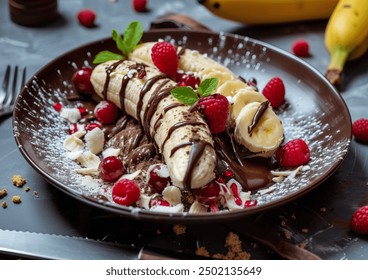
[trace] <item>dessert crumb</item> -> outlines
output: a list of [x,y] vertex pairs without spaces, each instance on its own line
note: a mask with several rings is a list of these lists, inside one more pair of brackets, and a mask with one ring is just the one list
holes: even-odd
[[5,189],[0,190],[0,198],[2,198],[6,196],[7,194],[7,189],[3,188]]
[[196,255],[206,257],[210,257],[210,255],[206,248],[204,247],[201,247],[197,248],[197,249],[195,253]]
[[291,234],[293,233],[288,230],[284,230],[283,232],[286,239],[290,240],[293,234]]
[[22,187],[26,182],[26,178],[25,180],[21,175],[13,175],[12,179],[13,185],[14,185],[18,187]]
[[21,197],[18,195],[14,195],[12,198],[12,202],[16,204],[22,203],[21,202]]
[[321,207],[320,210],[320,212],[324,212],[323,213],[327,211],[328,210],[324,207]]
[[303,228],[301,231],[304,233],[308,233],[310,231],[306,228]]
[[181,235],[185,234],[186,230],[186,226],[184,225],[176,224],[178,225],[174,225],[173,228],[175,234],[177,235]]
[[33,195],[37,198],[39,198],[39,193],[37,191],[33,191]]
[[24,190],[26,191],[24,192],[29,192],[30,191],[30,187],[28,185]]
[[[216,253],[211,256],[211,257],[215,259],[230,260],[248,260],[251,258],[251,254],[245,251],[243,251],[242,247],[242,243],[238,235],[230,231],[226,238],[225,245],[224,247],[229,249],[225,255],[221,253]],[[196,254],[200,256],[208,257],[211,255],[210,254],[205,247],[200,247],[196,250]]]
[[7,208],[7,204],[6,201],[2,201],[1,205],[3,209],[4,207],[4,209]]

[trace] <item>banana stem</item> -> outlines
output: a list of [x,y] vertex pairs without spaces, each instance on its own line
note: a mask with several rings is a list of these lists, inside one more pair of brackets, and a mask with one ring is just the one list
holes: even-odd
[[326,77],[330,82],[330,83],[334,85],[342,83],[341,82],[341,77],[343,70],[345,64],[349,56],[350,52],[349,50],[345,48],[341,48],[337,47],[331,53],[331,60],[329,65],[327,69]]

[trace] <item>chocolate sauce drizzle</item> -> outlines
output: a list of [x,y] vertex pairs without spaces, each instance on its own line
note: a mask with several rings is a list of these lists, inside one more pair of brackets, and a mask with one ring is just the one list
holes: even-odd
[[251,133],[255,127],[256,127],[260,120],[263,115],[269,106],[270,102],[269,101],[265,101],[261,103],[253,117],[252,122],[248,127],[248,133],[251,134]]

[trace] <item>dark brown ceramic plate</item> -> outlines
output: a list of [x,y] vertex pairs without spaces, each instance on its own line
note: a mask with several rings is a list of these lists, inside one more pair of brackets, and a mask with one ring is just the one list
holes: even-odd
[[18,97],[13,118],[14,134],[20,150],[29,163],[50,183],[68,194],[82,201],[115,213],[144,220],[187,223],[194,222],[212,222],[236,218],[275,207],[293,200],[319,185],[331,175],[341,163],[347,153],[351,138],[351,119],[347,108],[342,98],[319,72],[301,60],[290,54],[274,47],[252,39],[235,35],[188,31],[168,30],[145,32],[143,40],[148,41],[163,39],[204,53],[225,65],[244,78],[255,77],[261,89],[272,76],[281,76],[286,86],[287,106],[277,112],[284,123],[286,140],[301,137],[306,140],[311,150],[310,169],[301,173],[293,179],[288,179],[274,185],[266,191],[258,192],[252,195],[258,202],[257,206],[239,211],[223,212],[212,214],[191,215],[187,214],[163,214],[127,207],[123,207],[113,203],[96,200],[96,187],[91,183],[82,182],[74,170],[77,166],[74,162],[66,158],[63,142],[67,135],[66,124],[54,110],[52,105],[56,102],[66,103],[65,94],[74,91],[71,78],[76,69],[86,65],[92,65],[93,57],[101,50],[115,50],[114,42],[110,39],[94,42],[71,51],[55,59],[36,73]]

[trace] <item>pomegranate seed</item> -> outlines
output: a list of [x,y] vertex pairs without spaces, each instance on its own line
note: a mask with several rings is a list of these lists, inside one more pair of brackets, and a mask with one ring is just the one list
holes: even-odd
[[83,67],[76,72],[75,72],[72,78],[72,81],[74,85],[78,92],[85,94],[92,94],[93,90],[93,88],[92,84],[90,80],[92,72],[92,69],[88,67]]
[[170,203],[161,197],[156,197],[151,199],[149,205],[150,203],[150,207],[157,206],[162,206],[169,207],[170,205]]
[[70,124],[69,127],[68,131],[70,135],[71,134],[72,134],[78,131],[78,127],[76,123],[72,124]]
[[217,177],[217,182],[221,184],[224,184],[225,183],[225,179],[223,177],[219,177],[218,179]]
[[110,156],[105,158],[100,162],[98,169],[100,178],[101,177],[104,181],[110,182],[114,182],[120,178],[125,172],[125,169],[122,162],[118,157],[114,156]]
[[238,188],[238,186],[234,183],[233,182],[230,186],[231,191],[233,192],[235,203],[240,206],[242,203],[242,201],[239,195]]
[[150,187],[153,193],[162,193],[163,189],[172,182],[167,168],[166,165],[160,164],[155,164],[150,167],[147,173],[147,183]]
[[91,122],[93,123],[89,123],[86,127],[86,130],[89,131],[93,130],[94,128],[98,128],[102,129],[102,127],[100,123],[96,122]]
[[60,103],[55,103],[53,106],[54,109],[58,112],[60,112],[62,109],[62,104]]
[[246,208],[253,207],[257,205],[257,200],[247,200],[246,202],[245,200],[244,207]]
[[211,212],[215,213],[219,211],[219,209],[216,203],[214,203],[210,205],[209,208]]
[[81,115],[83,115],[87,114],[87,110],[84,106],[80,105],[77,107]]
[[233,171],[228,169],[228,171],[227,169],[224,173],[224,176],[228,178],[232,178],[234,175]]
[[213,181],[209,183],[209,184],[202,188],[193,190],[193,194],[198,202],[199,202],[206,205],[210,205],[215,203],[219,201],[221,197],[220,196],[220,185],[215,181]]

